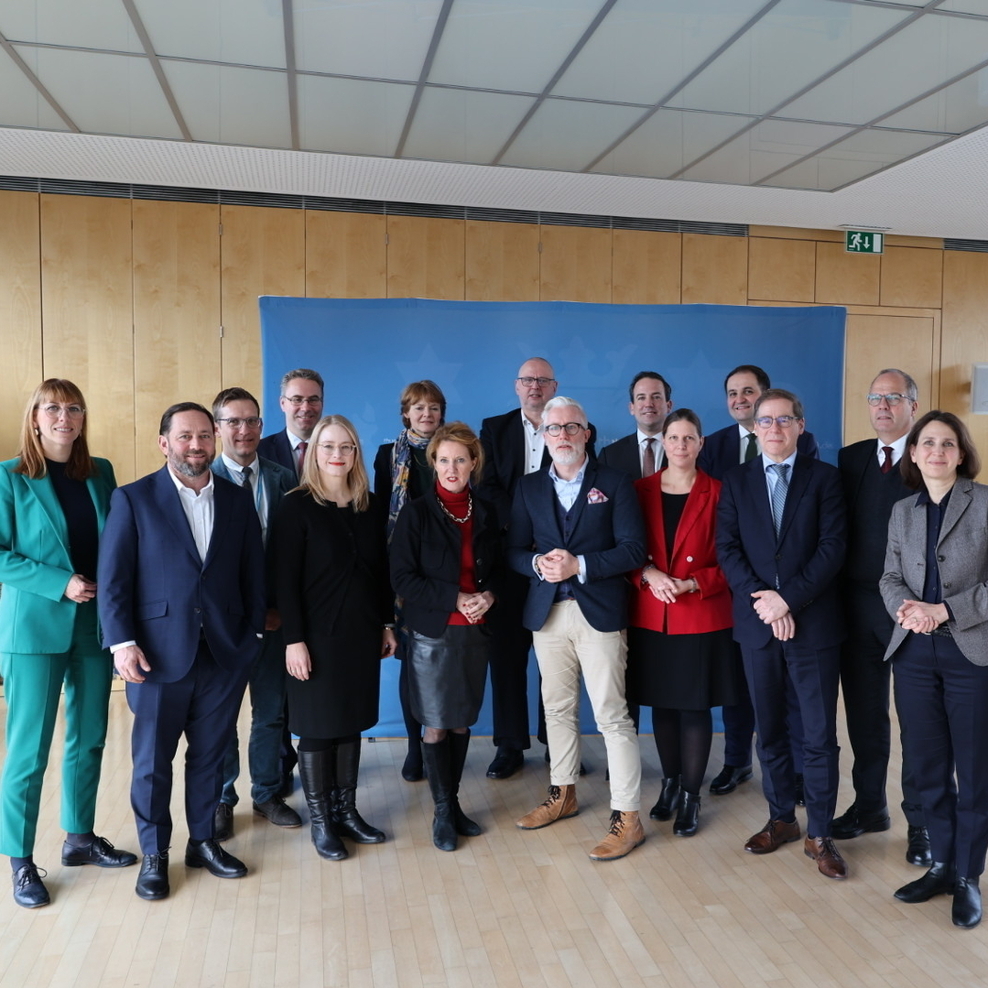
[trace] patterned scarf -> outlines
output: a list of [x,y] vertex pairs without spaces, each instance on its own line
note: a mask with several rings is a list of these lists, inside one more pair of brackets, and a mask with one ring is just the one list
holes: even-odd
[[423,437],[410,428],[402,431],[397,438],[393,446],[391,457],[392,490],[390,500],[387,527],[387,540],[390,544],[398,515],[408,498],[408,487],[413,461],[413,448],[423,449],[427,446],[431,437]]

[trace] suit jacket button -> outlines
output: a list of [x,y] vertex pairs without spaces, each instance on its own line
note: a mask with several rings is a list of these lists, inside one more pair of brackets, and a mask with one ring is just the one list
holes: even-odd
[[937,557],[938,561],[942,562],[946,560],[944,555],[938,555]]
[[479,566],[483,564],[483,559],[479,557],[478,556],[476,560],[475,561],[476,566]]
[[948,582],[949,583],[944,583],[943,586],[945,590],[951,588],[952,584]]
[[687,556],[686,559],[687,562],[692,562],[694,561],[694,557],[692,556]]

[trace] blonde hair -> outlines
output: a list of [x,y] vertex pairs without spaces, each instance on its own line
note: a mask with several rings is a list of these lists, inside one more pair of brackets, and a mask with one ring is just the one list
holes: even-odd
[[[68,404],[77,404],[85,409],[85,400],[79,388],[72,382],[65,379],[50,378],[44,381],[35,389],[27,403],[22,424],[19,454],[20,461],[13,471],[37,480],[47,475],[47,464],[36,421],[36,413],[41,406],[50,402]],[[73,480],[86,480],[99,472],[89,451],[87,439],[88,417],[84,414],[78,438],[73,443],[70,455],[66,465],[66,475]]]
[[479,439],[470,427],[462,421],[455,421],[440,426],[433,435],[428,445],[426,452],[427,459],[435,471],[438,446],[443,442],[453,442],[464,446],[475,461],[471,474],[471,479],[474,484],[478,483],[482,475],[484,463],[484,451]]
[[322,431],[329,426],[336,425],[344,429],[348,434],[355,447],[353,464],[347,476],[347,486],[353,509],[359,512],[367,510],[370,502],[370,487],[359,438],[353,425],[346,417],[338,414],[323,416],[313,429],[304,461],[300,487],[308,491],[317,503],[325,504],[329,501],[328,492],[323,475],[318,466],[315,446]]

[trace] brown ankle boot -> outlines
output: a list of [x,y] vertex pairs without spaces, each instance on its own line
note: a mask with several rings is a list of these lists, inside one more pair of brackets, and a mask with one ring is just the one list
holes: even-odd
[[575,785],[554,786],[550,785],[548,791],[548,798],[540,805],[516,822],[516,826],[521,829],[531,830],[543,828],[559,820],[575,816],[579,811],[576,798]]
[[609,831],[601,841],[590,853],[591,860],[606,861],[622,858],[644,842],[646,837],[637,811],[622,811],[614,810],[611,815]]

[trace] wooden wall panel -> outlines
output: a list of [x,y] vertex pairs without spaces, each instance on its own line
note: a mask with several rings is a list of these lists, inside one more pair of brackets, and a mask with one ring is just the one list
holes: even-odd
[[126,481],[135,477],[135,385],[134,381],[131,200],[42,194],[41,198],[41,243],[44,376],[68,377],[80,387],[86,397],[90,446],[94,454],[112,460],[119,480]]
[[[303,297],[305,293],[305,219],[303,210],[226,205],[221,207],[221,295],[223,332],[222,347],[222,381],[219,387],[243,386],[261,398],[261,344],[258,301],[260,295],[279,295]],[[280,413],[278,407],[266,410],[270,427]]]
[[612,302],[623,304],[679,304],[681,300],[682,260],[682,235],[675,233],[625,230],[615,229],[612,233]]
[[3,336],[3,358],[0,362],[0,458],[7,459],[15,455],[19,446],[21,420],[26,402],[33,389],[43,378],[39,206],[38,193],[0,191],[0,324]]
[[822,304],[847,305],[878,305],[880,300],[880,271],[881,257],[876,255],[847,254],[842,243],[817,243],[816,256],[816,282],[815,301]]
[[682,290],[681,300],[683,304],[702,303],[744,305],[747,301],[747,265],[748,243],[747,238],[709,235],[683,234]]
[[880,305],[885,306],[905,306],[925,308],[940,308],[942,303],[942,285],[943,251],[910,247],[887,247],[881,259]]
[[753,301],[770,300],[801,302],[810,302],[814,301],[815,285],[816,246],[813,242],[788,239],[748,238],[748,299]]
[[611,303],[612,238],[610,229],[599,229],[553,226],[541,226],[541,300],[558,300],[603,303]]
[[439,299],[463,299],[465,291],[465,221],[453,219],[389,216],[387,220],[388,241],[387,278],[388,297],[417,297]]
[[539,225],[467,220],[465,227],[465,298],[469,300],[488,301],[533,301],[539,299],[539,276],[540,266]]
[[384,215],[307,210],[305,214],[305,296],[310,297],[335,298],[384,298],[387,294],[387,222]]
[[156,440],[161,412],[177,401],[197,401],[209,408],[222,380],[221,341],[219,205],[134,200],[133,207],[135,397],[136,405],[136,464],[138,477],[160,467],[162,459]]

